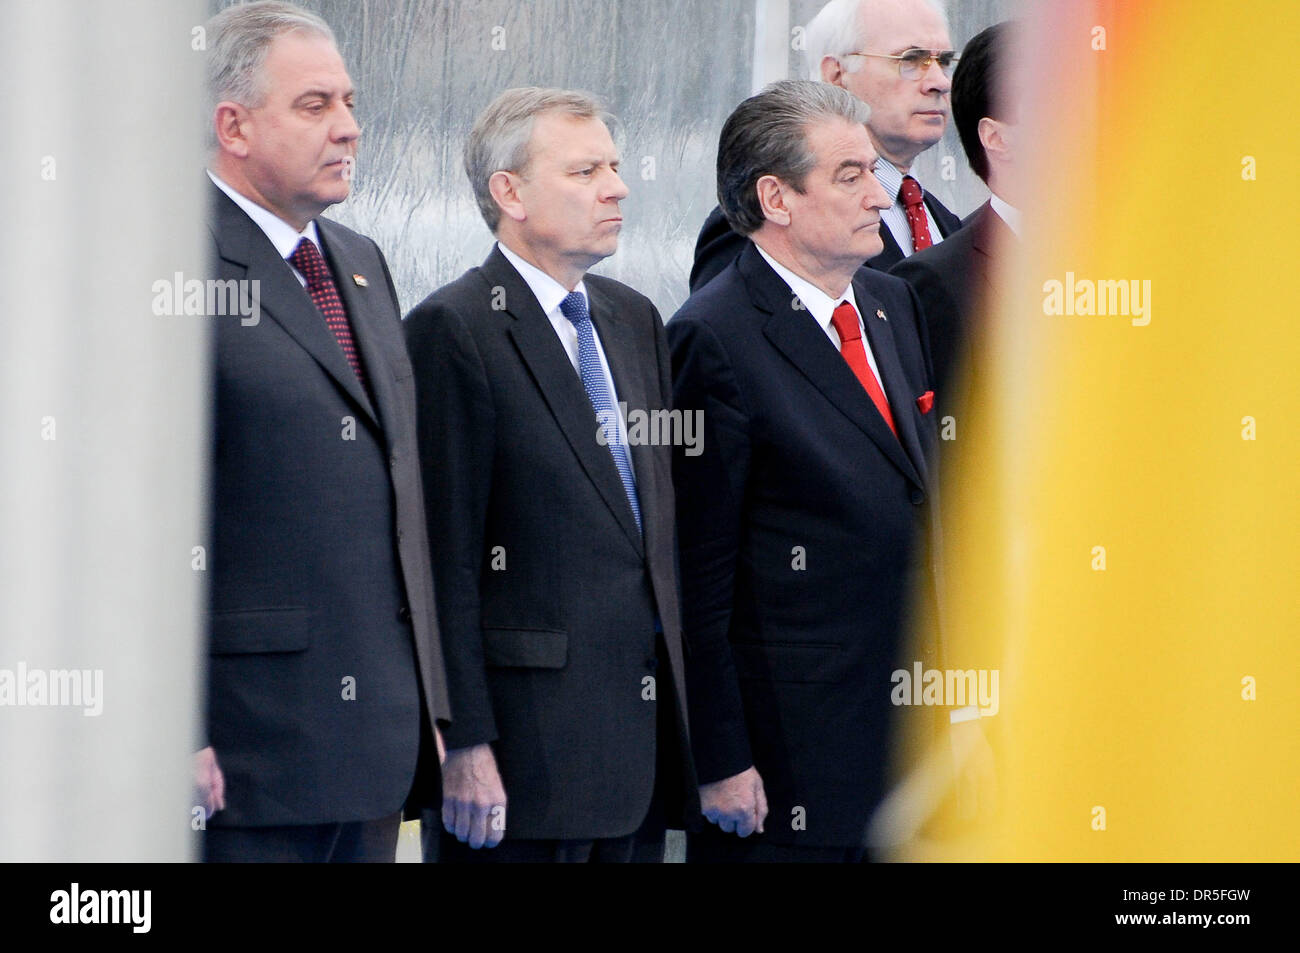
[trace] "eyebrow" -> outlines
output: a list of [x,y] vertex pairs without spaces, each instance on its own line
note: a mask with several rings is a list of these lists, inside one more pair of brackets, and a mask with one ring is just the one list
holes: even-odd
[[[319,98],[327,100],[332,99],[334,94],[330,91],[323,89],[313,89],[301,93],[294,101],[294,105],[300,104],[306,101]],[[339,97],[345,100],[355,99],[355,88],[349,88]]]
[[874,163],[865,163],[859,160],[851,159],[847,159],[842,161],[836,168],[834,173],[837,177],[845,168],[855,168],[860,171],[867,172]]

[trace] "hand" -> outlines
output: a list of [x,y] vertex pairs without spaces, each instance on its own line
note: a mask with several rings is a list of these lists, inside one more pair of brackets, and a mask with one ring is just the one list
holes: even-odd
[[443,768],[443,791],[442,818],[445,829],[473,849],[496,846],[504,838],[506,796],[491,747],[486,743],[448,751]]
[[224,791],[224,777],[221,771],[213,748],[209,746],[196,753],[193,760],[195,803],[205,807],[207,818],[225,808]]
[[761,776],[753,766],[729,778],[700,786],[701,807],[705,818],[719,826],[722,831],[735,833],[741,837],[746,837],[756,831],[763,833],[763,823],[768,813],[768,806]]

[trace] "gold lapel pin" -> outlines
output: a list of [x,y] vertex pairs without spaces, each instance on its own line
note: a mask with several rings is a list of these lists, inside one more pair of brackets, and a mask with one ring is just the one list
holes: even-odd
[[887,320],[885,314],[882,309],[877,309],[876,314],[877,317],[882,320]]
[[361,287],[368,287],[368,281],[364,275],[360,274],[353,274],[352,277],[355,284]]

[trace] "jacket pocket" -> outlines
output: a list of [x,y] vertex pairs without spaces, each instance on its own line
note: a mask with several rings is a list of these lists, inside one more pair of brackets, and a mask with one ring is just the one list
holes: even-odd
[[482,631],[485,663],[489,666],[558,669],[565,667],[567,663],[567,633],[561,630],[491,627],[484,627]]
[[213,612],[210,616],[210,654],[221,655],[304,651],[309,647],[311,611],[304,607],[282,607],[233,610]]
[[842,676],[843,647],[832,643],[758,643],[738,642],[732,645],[738,679],[798,683],[836,683]]

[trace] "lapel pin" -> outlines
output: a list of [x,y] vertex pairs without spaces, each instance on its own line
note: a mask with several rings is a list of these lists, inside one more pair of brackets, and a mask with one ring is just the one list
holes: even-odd
[[887,320],[885,314],[882,309],[877,309],[876,314],[877,317],[882,320]]
[[355,284],[361,287],[368,287],[368,281],[364,275],[360,274],[353,274],[352,277]]

